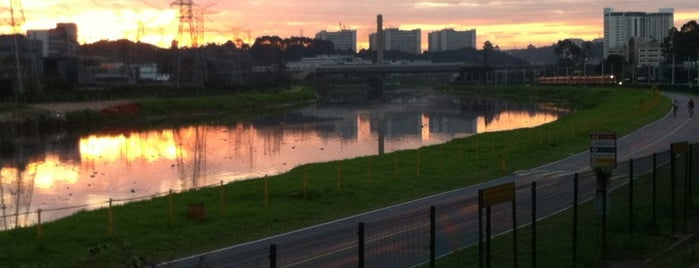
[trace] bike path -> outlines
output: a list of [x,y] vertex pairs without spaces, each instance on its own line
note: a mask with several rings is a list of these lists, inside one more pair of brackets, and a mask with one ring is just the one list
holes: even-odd
[[[511,175],[479,184],[419,199],[393,206],[345,218],[295,231],[177,260],[163,265],[170,267],[184,267],[206,260],[217,260],[219,264],[236,265],[232,262],[251,261],[266,257],[271,244],[287,245],[294,244],[303,244],[312,245],[313,241],[329,233],[337,233],[339,229],[349,234],[354,233],[358,222],[368,222],[402,215],[417,211],[425,210],[433,205],[472,200],[477,197],[477,190],[513,181],[517,182],[518,197],[522,192],[527,192],[527,183],[531,181],[541,181],[552,193],[560,180],[546,178],[559,178],[570,174],[589,171],[589,153],[585,151],[564,159],[529,170],[519,171]],[[699,141],[699,118],[690,118],[685,107],[681,107],[676,117],[670,112],[660,119],[617,140],[618,162],[625,161],[632,157],[638,157],[668,150],[670,144],[674,142],[686,141],[694,143]],[[460,223],[459,238],[459,246],[466,240],[474,242],[473,221]],[[318,266],[357,267],[351,256],[325,262]],[[315,259],[328,258],[330,256],[317,256],[308,249],[299,249],[299,252],[284,252],[288,255],[306,254],[299,258]],[[667,93],[666,96],[686,104],[689,97],[683,95]],[[414,266],[416,258],[405,256],[400,266]],[[441,246],[437,255],[446,254],[457,245]],[[340,255],[340,251],[356,252],[352,245],[346,245],[334,255]],[[541,202],[542,209],[552,211],[560,209],[560,201],[554,209],[542,207],[547,203]],[[295,265],[287,262],[285,266],[315,266],[308,263]],[[474,211],[470,211],[467,218],[473,218]],[[518,216],[526,219],[526,212]],[[543,176],[547,174],[556,175],[551,177]],[[458,217],[466,218],[463,214]]]

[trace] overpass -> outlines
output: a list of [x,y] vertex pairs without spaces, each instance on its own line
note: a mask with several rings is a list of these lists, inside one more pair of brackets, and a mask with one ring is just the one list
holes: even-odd
[[349,75],[374,74],[407,73],[459,73],[463,67],[473,67],[462,63],[410,63],[408,64],[360,65],[345,65],[323,66],[317,67],[313,73],[320,75],[349,74]]

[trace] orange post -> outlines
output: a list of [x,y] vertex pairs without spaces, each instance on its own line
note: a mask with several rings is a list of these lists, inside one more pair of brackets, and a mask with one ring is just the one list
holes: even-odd
[[368,158],[368,179],[370,185],[372,182],[372,162],[371,158]]
[[172,189],[169,190],[168,199],[168,213],[169,225],[172,226],[174,222],[173,200],[173,193]]
[[336,180],[337,188],[340,189],[342,185],[342,162],[338,162],[337,173],[337,178]]
[[41,214],[41,209],[38,209],[37,214],[38,212],[38,219],[37,230],[37,234],[38,240],[41,240],[42,236],[42,231]]
[[395,153],[393,156],[394,175],[394,179],[397,180],[399,179],[398,170],[397,156]]
[[421,168],[420,169],[421,157],[421,150],[419,149],[417,150],[416,165],[416,174],[419,178],[420,174]]
[[264,201],[265,207],[268,207],[269,203],[269,180],[267,175],[265,175],[264,180]]
[[224,184],[222,179],[220,182],[220,208],[221,216],[224,217],[225,213],[225,189]]
[[113,235],[113,214],[112,203],[113,201],[110,197],[109,201],[108,216],[108,235],[111,236]]
[[303,172],[304,173],[303,186],[303,194],[305,200],[307,198],[308,186],[308,176],[307,169],[305,166]]

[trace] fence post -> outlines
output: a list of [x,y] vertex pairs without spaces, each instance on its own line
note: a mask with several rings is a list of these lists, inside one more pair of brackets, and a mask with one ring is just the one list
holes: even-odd
[[419,148],[417,149],[416,166],[416,173],[417,177],[420,177],[421,169],[420,165],[421,163],[421,149]]
[[690,200],[689,193],[689,170],[691,165],[690,161],[690,157],[691,147],[687,152],[684,157],[684,182],[681,187],[684,187],[684,203],[682,207],[682,227],[685,233],[687,230],[687,213],[689,209],[689,204]]
[[605,186],[602,193],[602,258],[604,259],[606,251],[606,239],[607,241],[606,232],[607,210],[607,189]]
[[264,203],[265,207],[268,207],[269,205],[269,180],[267,175],[265,175],[264,180]]
[[42,227],[41,214],[42,210],[40,209],[37,210],[38,217],[37,232],[37,236],[38,240],[41,240],[42,236]]
[[537,267],[536,252],[536,197],[536,181],[533,181],[531,184],[532,207],[531,211],[532,229],[532,239],[531,243],[532,249],[532,267]]
[[482,213],[483,207],[482,208],[483,200],[483,195],[482,190],[479,190],[478,195],[478,214],[479,246],[479,267],[482,268],[484,263],[483,231],[483,211]]
[[224,217],[225,215],[225,189],[224,184],[222,179],[220,182],[220,199],[221,205],[220,203],[221,216]]
[[573,204],[573,233],[572,244],[573,242],[572,249],[572,262],[574,268],[577,261],[577,246],[578,214],[578,189],[579,177],[578,173],[574,173],[574,181]]
[[672,235],[675,235],[675,191],[676,169],[676,163],[675,159],[674,146],[671,146],[671,190],[670,188],[671,194],[671,204],[670,213],[671,229]]
[[169,190],[168,199],[168,215],[169,225],[172,226],[174,222],[174,217],[173,198],[173,193],[172,189]]
[[306,199],[307,199],[308,191],[308,178],[307,167],[304,167],[303,172],[303,198]]
[[629,160],[629,216],[628,220],[629,228],[629,233],[633,233],[633,194],[634,190],[633,183],[634,179],[633,164],[633,158],[632,158],[630,159]]
[[270,261],[270,268],[276,268],[277,266],[277,245],[275,244],[271,244],[270,247],[270,253],[269,257]]
[[656,210],[657,206],[657,154],[653,152],[653,160],[652,181],[652,225],[654,229],[657,229]]
[[436,264],[436,207],[431,205],[430,210],[430,267],[434,268]]
[[690,143],[689,146],[689,155],[688,174],[688,185],[687,183],[688,194],[691,198],[692,195],[692,179],[693,167],[692,169],[693,163],[693,144]]
[[108,216],[108,235],[111,236],[112,236],[113,232],[113,215],[112,204],[112,200],[110,197],[109,201]]
[[514,268],[518,267],[518,248],[517,227],[517,222],[516,217],[517,219],[516,208],[516,190],[512,190],[514,191],[512,201],[512,213],[513,235],[513,240]]
[[365,226],[364,222],[360,222],[358,225],[358,266],[359,268],[363,268],[365,260],[364,259],[365,255],[364,257],[365,230],[364,231]]
[[491,268],[491,242],[492,244],[491,238],[492,234],[491,225],[491,206],[487,206],[486,209],[486,266],[487,268]]
[[338,162],[337,171],[337,178],[336,180],[337,188],[340,189],[342,188],[342,161]]

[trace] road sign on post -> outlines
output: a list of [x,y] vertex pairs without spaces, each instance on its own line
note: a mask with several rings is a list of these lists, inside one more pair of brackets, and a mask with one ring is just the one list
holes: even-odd
[[593,169],[600,166],[604,166],[612,168],[616,168],[617,160],[617,153],[616,132],[592,132],[590,138],[590,167]]
[[[479,190],[478,194],[479,206],[478,212],[479,214],[479,267],[483,267],[484,263],[484,253],[485,255],[485,266],[490,268],[491,237],[491,207],[502,203],[511,202],[512,206],[513,235],[514,259],[515,268],[517,265],[517,237],[516,228],[517,228],[516,217],[515,183],[513,182],[503,184]],[[483,236],[483,231],[482,214],[484,208],[486,211],[486,240],[484,245]]]

